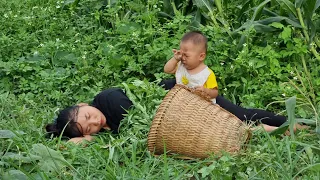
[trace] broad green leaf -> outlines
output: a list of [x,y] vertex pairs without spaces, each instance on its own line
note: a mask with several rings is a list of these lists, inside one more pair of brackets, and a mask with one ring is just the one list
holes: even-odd
[[237,18],[238,16],[238,21],[240,21],[240,20],[244,14],[244,13],[248,11],[251,3],[252,3],[252,0],[246,0],[248,1],[244,2],[242,7],[240,11],[239,12]]
[[211,3],[209,1],[205,0],[193,0],[194,3],[197,7],[206,12],[207,11],[209,11],[212,15],[213,13],[213,7]]
[[270,0],[265,0],[265,1],[258,5],[255,9],[255,11],[252,17],[252,21],[254,21],[260,18],[262,11],[266,4],[270,2]]
[[310,119],[296,118],[296,122],[299,123],[304,123],[310,125],[316,125],[316,120],[314,119]]
[[291,138],[294,139],[294,133],[293,129],[295,124],[296,124],[295,117],[295,112],[296,100],[296,96],[294,96],[290,98],[285,101],[286,109],[288,116],[289,125],[290,129]]
[[316,29],[315,25],[312,21],[311,19],[308,23],[308,25],[310,29],[310,33],[309,37],[310,41],[309,43],[313,42],[313,38],[315,37],[316,33]]
[[8,130],[0,130],[0,139],[10,139],[16,136],[12,131]]
[[205,166],[199,170],[197,172],[201,174],[202,176],[202,178],[204,178],[208,176],[216,167],[216,163],[215,162],[213,163],[209,166],[207,166],[209,167]]
[[12,160],[21,161],[24,163],[31,163],[32,161],[39,160],[42,158],[39,156],[34,155],[30,154],[26,156],[25,156],[21,153],[18,154],[16,153],[9,152],[4,155],[1,157],[5,160],[10,160],[8,159]]
[[259,68],[267,65],[267,62],[265,61],[258,61],[256,65],[255,64],[255,68]]
[[220,14],[221,13],[222,14],[223,13],[222,8],[222,4],[221,0],[214,0],[216,6]]
[[242,82],[245,84],[247,84],[247,80],[245,78],[241,77]]
[[285,21],[291,25],[297,28],[302,28],[301,24],[296,20],[288,19],[290,18],[285,18]]
[[200,9],[196,9],[198,10],[196,11],[194,17],[191,22],[190,25],[191,26],[193,27],[191,28],[198,28],[201,24],[201,14]]
[[297,14],[296,9],[293,3],[288,0],[277,0],[277,1],[281,6],[283,2],[284,6],[284,10],[285,9],[288,11],[287,14],[291,13],[295,15],[296,18],[297,16]]
[[290,27],[284,27],[282,32],[281,32],[279,36],[284,40],[285,40],[285,42],[289,39],[291,38],[292,31]]
[[289,122],[288,121],[284,123],[282,125],[268,134],[275,136],[281,135],[285,133],[289,126]]
[[[285,19],[285,17],[269,17],[271,18],[267,18],[262,20],[256,21],[259,23],[264,25],[268,25],[274,22],[279,22]],[[272,26],[278,28],[280,27]]]
[[283,24],[276,22],[274,22],[270,25],[277,28],[281,29],[285,26]]
[[[267,25],[274,22],[279,22],[283,20],[287,22],[289,24],[293,26],[298,28],[302,28],[302,27],[299,22],[294,21],[286,17],[280,16],[276,17],[273,17],[267,18],[256,22],[266,25]],[[275,27],[274,25],[273,27]]]
[[269,16],[275,17],[276,16],[280,16],[278,14],[272,11],[265,7],[262,12],[264,15]]
[[167,17],[172,19],[173,17],[173,16],[165,12],[159,12],[158,15],[160,15],[162,17]]
[[74,3],[75,0],[66,0],[65,2],[64,0],[64,5],[68,5]]
[[318,172],[320,171],[320,163],[316,163],[318,164],[315,164],[311,166],[310,167],[311,170]]
[[312,22],[312,18],[314,13],[316,9],[316,2],[317,4],[316,0],[308,0],[307,3],[305,3],[303,7],[304,7],[304,13],[306,17],[307,18],[309,18]]
[[296,177],[302,174],[302,172],[309,170],[313,170],[314,171],[319,172],[320,168],[320,163],[316,163],[316,164],[309,165],[303,168],[298,172],[297,172],[295,176],[294,175],[292,179],[298,179]]
[[237,47],[238,50],[242,50],[243,46],[244,42],[245,44],[247,40],[247,36],[243,35],[242,35],[238,44]]
[[300,8],[302,4],[303,4],[305,0],[295,0],[295,8]]
[[262,33],[264,33],[276,31],[278,30],[276,28],[265,25],[258,23],[254,23],[254,27],[257,32]]
[[29,179],[24,173],[19,170],[8,170],[10,171],[6,172],[3,178],[5,180],[25,180]]
[[42,144],[34,144],[32,147],[32,154],[37,156],[41,158],[38,163],[40,169],[46,172],[51,172],[53,171],[58,173],[62,171],[61,170],[65,168],[68,163],[64,158],[59,151],[56,151]]
[[317,0],[316,4],[315,5],[315,9],[313,10],[317,10],[320,6],[320,0]]

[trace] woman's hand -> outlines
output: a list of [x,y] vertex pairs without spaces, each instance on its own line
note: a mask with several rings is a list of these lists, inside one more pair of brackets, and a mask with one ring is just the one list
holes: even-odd
[[72,138],[69,140],[67,141],[70,142],[77,144],[81,143],[85,140],[88,141],[92,141],[93,139],[93,137],[89,135],[85,135],[84,137],[80,137]]

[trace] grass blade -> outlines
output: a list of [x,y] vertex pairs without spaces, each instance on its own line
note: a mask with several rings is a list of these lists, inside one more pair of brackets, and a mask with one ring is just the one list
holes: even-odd
[[270,0],[266,0],[263,2],[255,8],[255,11],[252,17],[252,21],[254,21],[260,18],[260,17],[262,13],[262,11],[266,4],[270,2]]
[[295,111],[296,101],[296,97],[294,96],[290,98],[285,102],[285,103],[288,116],[289,125],[290,133],[292,139],[293,141],[295,137],[294,136],[294,125],[296,124],[295,119]]

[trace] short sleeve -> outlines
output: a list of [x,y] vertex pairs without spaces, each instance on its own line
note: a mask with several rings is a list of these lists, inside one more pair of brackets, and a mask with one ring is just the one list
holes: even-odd
[[218,88],[218,86],[215,75],[211,69],[208,70],[210,70],[210,74],[207,80],[204,85],[204,87],[209,89]]
[[119,125],[121,120],[124,118],[124,114],[127,114],[127,110],[132,106],[132,103],[126,95],[121,89],[117,88],[111,88],[104,91],[103,91],[97,95],[92,103],[92,106],[96,107],[98,109],[106,116],[107,122],[107,123],[111,129],[112,130],[116,133],[118,130]]

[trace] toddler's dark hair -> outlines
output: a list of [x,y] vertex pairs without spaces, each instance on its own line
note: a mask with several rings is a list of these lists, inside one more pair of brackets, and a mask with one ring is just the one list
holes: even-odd
[[189,32],[185,34],[184,35],[181,40],[181,42],[191,41],[195,44],[197,45],[202,44],[204,45],[205,51],[207,54],[207,45],[208,47],[207,43],[208,41],[206,36],[200,31],[192,31],[190,32]]
[[55,137],[62,135],[70,138],[83,136],[77,125],[77,119],[76,119],[78,114],[79,106],[70,106],[60,111],[58,116],[55,120],[54,123],[48,124],[47,124],[45,128],[48,133],[48,137],[50,137],[52,135]]

